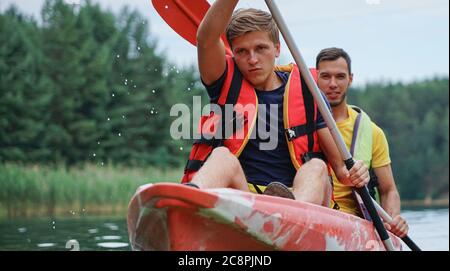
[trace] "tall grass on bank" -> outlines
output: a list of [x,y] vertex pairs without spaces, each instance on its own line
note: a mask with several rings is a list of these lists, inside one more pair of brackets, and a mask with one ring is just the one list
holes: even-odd
[[0,164],[0,216],[19,217],[42,215],[52,216],[57,215],[91,214],[124,212],[133,194],[140,185],[159,182],[177,182],[181,181],[182,170],[177,169],[169,172],[148,168],[144,169],[120,167],[108,165],[103,166],[89,165],[67,169],[61,165],[53,167],[36,165],[32,166],[25,166],[13,164]]

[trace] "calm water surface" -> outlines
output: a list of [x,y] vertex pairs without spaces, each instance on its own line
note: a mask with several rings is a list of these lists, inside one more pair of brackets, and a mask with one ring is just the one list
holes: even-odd
[[[66,250],[79,249],[84,251],[101,250],[105,251],[118,250],[130,250],[127,231],[126,218],[122,217],[82,217],[80,218],[59,218],[53,219],[49,218],[31,219],[5,220],[0,221],[0,250],[33,250],[37,251],[46,250]],[[429,209],[427,210],[407,210],[402,213],[410,223],[410,237],[424,250],[430,250],[449,251],[449,209]],[[403,247],[408,250],[406,246]]]

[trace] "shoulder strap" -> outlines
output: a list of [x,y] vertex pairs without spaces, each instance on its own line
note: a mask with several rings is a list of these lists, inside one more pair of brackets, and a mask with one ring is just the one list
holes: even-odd
[[370,167],[372,159],[372,152],[373,136],[372,125],[370,117],[360,108],[355,106],[351,106],[349,107],[359,113],[354,124],[352,140],[351,144],[350,149],[351,154],[356,158],[365,162],[368,167]]
[[[305,81],[301,75],[300,74],[302,91],[304,102],[306,117],[306,124],[307,130],[311,131],[315,131],[316,129],[315,114],[316,114],[315,109],[314,99]],[[308,151],[311,152],[313,151],[314,143],[314,134],[312,133],[308,133]]]
[[226,104],[229,104],[236,105],[237,102],[239,97],[242,85],[243,78],[242,74],[238,68],[237,68],[236,64],[233,59],[234,71],[230,87],[228,93],[226,101]]
[[223,106],[226,104],[230,104],[235,105],[239,97],[243,79],[242,73],[239,70],[233,58],[228,56],[227,57],[227,77],[221,91],[221,95],[218,102],[219,106]]

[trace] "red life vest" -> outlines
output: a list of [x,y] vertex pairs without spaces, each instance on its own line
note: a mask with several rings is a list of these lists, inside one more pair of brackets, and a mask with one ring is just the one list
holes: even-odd
[[[200,121],[199,132],[202,138],[194,143],[185,171],[182,183],[190,182],[193,177],[216,147],[225,145],[237,158],[242,153],[255,126],[257,118],[257,111],[258,99],[254,88],[242,75],[232,57],[227,57],[227,75],[217,105],[223,110],[221,115],[213,112],[208,116],[203,116]],[[313,154],[321,153],[316,130],[316,125],[318,109],[312,95],[300,75],[298,67],[292,64],[286,69],[291,71],[284,95],[284,124],[290,156],[294,167],[298,170],[307,158]],[[234,106],[234,113],[232,119],[226,118],[224,108],[226,104]],[[234,128],[228,135],[224,133],[232,124]],[[317,80],[316,70],[311,69],[313,76]]]

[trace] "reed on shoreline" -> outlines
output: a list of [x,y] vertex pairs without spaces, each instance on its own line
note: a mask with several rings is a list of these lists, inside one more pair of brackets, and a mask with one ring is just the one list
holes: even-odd
[[131,168],[108,165],[100,166],[88,164],[79,167],[67,168],[60,166],[25,166],[14,164],[0,164],[0,203],[1,209],[0,216],[13,217],[22,217],[43,215],[52,216],[62,214],[104,214],[122,212],[126,211],[127,206],[133,194],[140,185],[158,182],[179,182],[183,171],[179,169],[168,171],[150,168]]
[[[0,164],[0,218],[48,216],[120,215],[126,215],[128,204],[136,189],[143,184],[161,182],[180,182],[183,173],[183,169],[175,169],[168,171],[152,168],[133,168],[109,165],[99,165],[87,164],[79,167],[67,168],[63,166],[43,166],[39,165],[27,166],[15,164]],[[447,199],[419,200],[402,200],[402,208],[433,207],[449,207],[448,197]]]

